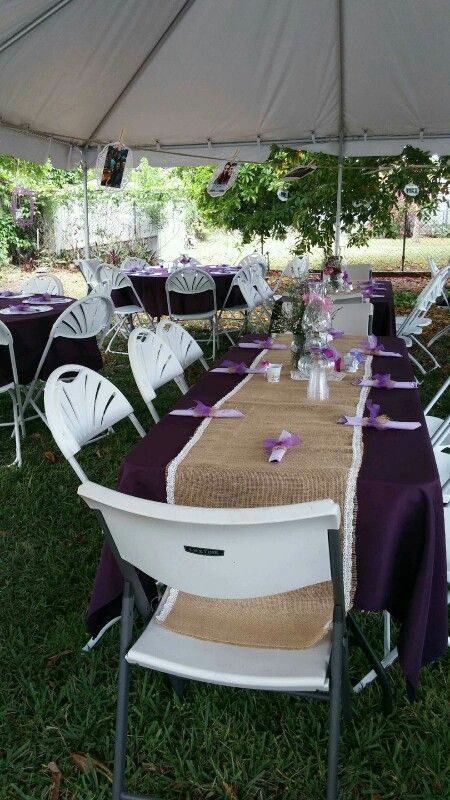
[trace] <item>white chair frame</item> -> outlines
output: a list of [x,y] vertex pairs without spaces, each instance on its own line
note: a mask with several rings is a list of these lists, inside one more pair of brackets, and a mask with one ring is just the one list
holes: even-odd
[[159,416],[152,401],[156,398],[156,389],[174,379],[183,394],[189,390],[184,377],[183,367],[166,342],[154,332],[142,327],[133,330],[128,339],[128,351],[130,363],[134,378],[139,391],[151,414],[155,423],[159,421]]
[[127,339],[135,326],[135,319],[137,314],[142,314],[147,317],[150,327],[154,328],[152,320],[146,311],[138,294],[130,278],[122,270],[107,264],[101,264],[97,269],[97,276],[103,292],[112,300],[111,293],[117,290],[127,290],[132,292],[135,302],[125,306],[114,306],[114,314],[117,319],[105,334],[102,345],[109,336],[109,340],[105,352],[109,352],[117,355],[126,355],[122,350],[113,349],[113,344],[117,337],[120,335]]
[[339,328],[343,330],[346,335],[360,335],[364,336],[371,333],[373,317],[373,303],[354,302],[352,303],[345,303],[342,305],[338,305],[333,316],[333,323]]
[[199,361],[207,372],[209,368],[200,346],[190,333],[176,322],[166,319],[160,321],[156,326],[156,332],[166,343],[177,358],[184,370],[197,361]]
[[[100,518],[103,530],[124,576],[114,768],[112,800],[141,800],[142,796],[131,794],[123,790],[127,731],[129,672],[131,664],[170,674],[175,691],[181,694],[186,678],[220,685],[282,692],[330,701],[327,800],[338,800],[338,759],[341,713],[349,721],[351,712],[347,665],[347,643],[338,506],[330,500],[271,508],[233,509],[203,509],[165,504],[128,496],[91,483],[79,487],[79,494]],[[332,629],[316,647],[301,651],[264,650],[264,659],[259,648],[245,648],[186,637],[160,627],[153,617],[138,640],[133,642],[133,611],[135,602],[140,614],[148,619],[150,610],[136,576],[136,567],[164,584],[192,594],[227,599],[255,597],[286,592],[292,589],[331,579],[333,584],[334,605]],[[359,630],[349,614],[352,630]],[[221,558],[204,558],[214,554]]]
[[15,459],[10,466],[22,467],[21,442],[21,428],[23,433],[25,433],[18,376],[12,334],[6,325],[0,320],[0,347],[4,346],[8,348],[13,381],[0,387],[0,394],[8,393],[11,399],[13,411],[13,422],[4,422],[0,423],[0,427],[13,427],[16,453]]
[[373,267],[370,263],[358,263],[356,264],[347,264],[343,266],[347,271],[350,277],[351,282],[354,284],[359,281],[361,282],[369,280],[372,277]]
[[41,273],[30,278],[21,286],[21,293],[24,295],[47,293],[51,295],[64,295],[64,289],[61,280],[55,275],[51,273]]
[[58,317],[51,329],[48,340],[43,352],[34,376],[28,388],[23,406],[23,414],[29,403],[46,424],[46,417],[37,404],[45,383],[35,392],[41,371],[54,338],[85,339],[97,336],[109,327],[114,308],[110,298],[93,293],[73,303]]
[[[211,327],[211,333],[208,342],[212,339],[213,349],[212,359],[214,360],[219,343],[219,324],[215,283],[212,276],[206,271],[196,266],[178,268],[168,276],[165,287],[169,318],[174,321],[207,320]],[[173,313],[171,303],[170,294],[192,295],[205,293],[209,291],[212,295],[212,305],[211,310],[190,314]],[[222,331],[227,335],[226,330]]]
[[91,258],[87,259],[80,259],[75,263],[81,273],[86,283],[87,289],[87,294],[98,288],[97,273],[97,268],[102,263],[100,259],[96,258]]

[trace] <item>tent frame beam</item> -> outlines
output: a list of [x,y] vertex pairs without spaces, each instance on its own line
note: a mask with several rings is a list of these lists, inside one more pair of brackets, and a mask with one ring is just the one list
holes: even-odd
[[84,232],[84,255],[86,259],[90,259],[90,246],[89,223],[89,214],[88,191],[88,166],[86,156],[86,152],[83,152],[82,171],[83,169],[83,190]]
[[73,0],[60,0],[56,4],[42,13],[30,23],[15,33],[2,43],[0,45],[0,53],[1,53],[18,41],[48,19],[68,5]]
[[84,143],[84,147],[88,146],[102,126],[109,118],[113,112],[116,106],[127,94],[136,81],[164,44],[169,36],[193,5],[196,0],[185,0],[182,6],[166,28],[158,40],[123,88]]
[[343,68],[343,4],[342,0],[337,0],[337,30],[338,52],[338,80],[339,114],[339,143],[338,174],[336,204],[335,237],[334,252],[335,256],[340,256],[340,251],[341,220],[342,200],[342,186],[343,172],[344,150],[344,137],[345,133],[344,124],[344,91]]

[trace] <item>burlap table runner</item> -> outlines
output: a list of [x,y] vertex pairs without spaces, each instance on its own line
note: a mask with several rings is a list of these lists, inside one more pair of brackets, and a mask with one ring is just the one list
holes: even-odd
[[[269,384],[263,375],[248,376],[230,395],[218,404],[222,408],[238,408],[246,416],[235,419],[206,419],[180,454],[167,468],[167,502],[202,507],[251,507],[298,503],[330,498],[339,504],[342,516],[341,531],[342,536],[346,603],[350,607],[355,585],[354,530],[356,480],[362,457],[362,430],[335,424],[339,416],[362,414],[368,390],[353,386],[351,382],[355,375],[346,375],[342,381],[330,383],[330,402],[313,404],[306,397],[307,382],[290,380],[290,350],[270,350],[259,356],[283,365],[280,384]],[[313,645],[323,637],[332,617],[331,584],[321,584],[285,594],[257,599],[221,601],[189,595],[172,589],[158,618],[162,625],[181,633],[211,640],[251,646],[297,649]],[[269,463],[262,442],[267,437],[277,437],[283,429],[299,435],[302,440],[300,447],[291,448],[279,464]],[[342,354],[361,343],[361,337],[344,337],[336,342]],[[364,375],[370,374],[371,358],[367,358]],[[279,341],[290,343],[291,335],[279,337]]]

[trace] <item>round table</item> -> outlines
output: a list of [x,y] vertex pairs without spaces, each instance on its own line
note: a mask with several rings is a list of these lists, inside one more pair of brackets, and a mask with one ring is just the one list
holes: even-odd
[[[132,270],[124,272],[131,280],[136,291],[147,313],[153,318],[168,316],[168,308],[165,287],[169,271],[160,267],[143,271]],[[212,300],[209,291],[194,295],[171,295],[172,311],[176,314],[188,314],[203,313],[211,308]],[[223,268],[211,265],[201,267],[213,277],[216,289],[216,299],[218,312],[222,308],[233,279],[240,268],[234,267]],[[120,290],[112,293],[113,302],[117,307],[133,303],[131,292]],[[239,289],[235,286],[227,302],[227,307],[245,304]]]
[[[22,386],[30,383],[33,378],[49,337],[51,329],[57,318],[74,302],[74,298],[65,298],[66,302],[45,304],[51,306],[51,310],[33,313],[0,314],[0,319],[8,328],[12,334],[19,381]],[[97,370],[103,366],[101,354],[95,337],[87,339],[72,339],[57,337],[53,341],[41,373],[42,378],[47,378],[54,369],[67,363],[76,363]],[[4,385],[12,380],[11,366],[7,347],[0,347],[0,385]],[[0,298],[0,310],[24,301],[28,296]]]

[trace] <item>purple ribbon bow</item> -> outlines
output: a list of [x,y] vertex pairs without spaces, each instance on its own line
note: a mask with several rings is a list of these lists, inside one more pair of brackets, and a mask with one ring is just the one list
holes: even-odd
[[339,352],[334,348],[327,346],[317,347],[319,346],[310,347],[310,352],[316,354],[322,355],[325,358],[330,361],[336,361],[340,356]]
[[369,412],[369,416],[366,423],[368,427],[373,427],[377,429],[384,429],[384,423],[378,420],[380,409],[380,404],[375,404],[372,400],[368,399],[366,405]]
[[365,349],[365,350],[373,352],[378,350],[379,351],[386,349],[383,344],[379,344],[376,335],[371,334],[363,341],[362,345]]
[[380,388],[390,389],[394,388],[394,383],[391,379],[390,374],[372,374],[372,379],[377,382],[377,387]]
[[244,375],[247,371],[247,367],[244,362],[238,363],[234,362],[230,360],[225,360],[222,362],[222,366],[228,368],[230,373],[235,373],[239,375]]
[[30,311],[30,306],[24,303],[20,303],[18,304],[9,306],[10,309],[14,312],[23,312]]
[[211,416],[212,407],[205,404],[201,401],[197,400],[194,403],[193,410],[194,416],[208,417]]
[[286,436],[281,435],[278,439],[272,438],[266,438],[264,441],[264,448],[269,451],[276,447],[282,447],[288,449],[291,447],[299,445],[301,442],[301,438],[297,435],[290,434]]
[[8,298],[9,297],[13,297],[16,293],[13,291],[8,289],[1,292],[0,293],[0,297]]

